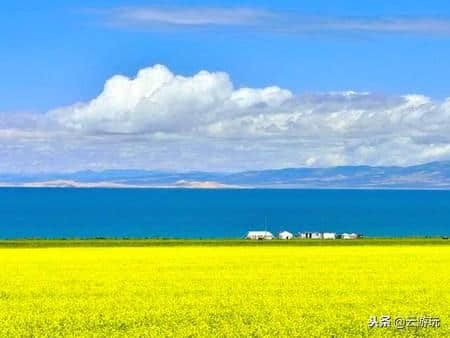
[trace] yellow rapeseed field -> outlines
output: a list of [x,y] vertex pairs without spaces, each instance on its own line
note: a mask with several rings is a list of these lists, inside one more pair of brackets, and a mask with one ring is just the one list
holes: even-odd
[[[193,246],[124,248],[54,248],[0,249],[0,337],[27,336],[224,336],[379,336],[397,334],[401,335],[450,336],[450,246],[404,246],[316,246],[312,247],[280,246],[227,246],[207,247]],[[440,317],[441,328],[398,328],[368,327],[369,316],[396,316]]]

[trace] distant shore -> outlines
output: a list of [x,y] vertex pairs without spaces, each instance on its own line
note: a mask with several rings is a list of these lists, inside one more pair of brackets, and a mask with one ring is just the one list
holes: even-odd
[[363,165],[323,167],[265,168],[256,168],[256,170],[232,171],[178,171],[135,169],[108,169],[97,171],[88,170],[71,172],[44,172],[0,173],[0,186],[54,187],[111,188],[175,188],[220,189],[235,188],[233,189],[252,188],[311,189],[381,189],[450,190],[450,161],[441,161],[422,164],[405,167],[393,166],[371,166]]
[[49,181],[45,181],[14,183],[0,182],[0,187],[42,188],[103,188],[126,189],[166,189],[181,188],[204,189],[241,189],[245,188],[238,185],[232,185],[211,181],[194,181],[180,180],[172,184],[163,185],[163,184],[150,185],[134,184],[127,184],[107,181],[93,182],[81,182],[70,180],[53,180]]
[[282,185],[232,185],[209,181],[177,182],[173,184],[161,185],[150,185],[126,184],[111,182],[87,182],[65,181],[50,181],[46,182],[36,182],[16,183],[0,182],[0,188],[46,189],[112,189],[116,190],[133,189],[168,189],[175,190],[179,189],[200,190],[328,190],[381,191],[450,191],[450,186],[445,185],[441,187],[435,186],[419,186],[415,187],[391,186],[378,186],[374,185],[360,186],[338,186],[294,185],[290,184]]
[[330,240],[300,239],[282,240],[278,239],[257,241],[259,240],[233,239],[150,239],[100,238],[76,239],[72,238],[66,239],[4,239],[0,240],[0,248],[39,248],[62,247],[141,247],[164,246],[300,246],[360,246],[368,245],[379,246],[402,245],[450,245],[450,241],[439,237],[389,237],[384,238],[365,238],[353,240]]

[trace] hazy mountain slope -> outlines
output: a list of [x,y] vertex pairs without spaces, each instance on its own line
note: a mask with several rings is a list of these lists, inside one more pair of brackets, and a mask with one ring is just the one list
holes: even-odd
[[345,166],[326,168],[292,168],[231,173],[197,172],[187,172],[183,173],[159,171],[129,170],[82,171],[73,173],[46,173],[22,175],[18,174],[0,174],[0,182],[11,185],[20,185],[26,183],[47,182],[51,181],[64,180],[83,183],[94,183],[103,182],[106,186],[109,182],[113,186],[119,184],[137,186],[168,186],[181,187],[180,182],[185,182],[189,187],[189,182],[208,182],[233,186],[252,187],[262,187],[337,188],[341,187],[356,188],[450,188],[450,161],[436,162],[406,167]]

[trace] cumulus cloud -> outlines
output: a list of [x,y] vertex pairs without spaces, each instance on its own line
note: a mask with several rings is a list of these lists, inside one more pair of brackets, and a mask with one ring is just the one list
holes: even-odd
[[357,17],[317,16],[285,11],[271,11],[259,8],[229,7],[207,7],[203,6],[189,7],[170,7],[144,6],[142,7],[121,7],[98,11],[94,12],[103,16],[103,21],[112,26],[125,27],[136,27],[150,29],[170,28],[174,29],[181,28],[202,29],[206,27],[233,27],[248,28],[254,31],[268,31],[293,34],[323,34],[328,35],[336,33],[360,33],[399,34],[450,35],[450,18],[444,16],[434,17],[395,16],[387,17]]
[[0,164],[0,171],[78,170],[82,169],[135,168],[183,170],[237,170],[307,166],[326,166],[364,164],[375,165],[406,165],[450,158],[450,99],[434,100],[422,95],[387,96],[374,93],[348,91],[340,92],[294,94],[288,90],[274,86],[263,88],[236,88],[227,73],[202,71],[190,76],[174,75],[166,66],[156,65],[140,70],[135,77],[117,75],[107,80],[101,94],[89,101],[59,108],[42,115],[25,114],[21,115],[0,114],[0,154],[4,160]]
[[134,79],[123,76],[114,76],[106,82],[103,92],[95,99],[85,104],[81,104],[53,111],[49,114],[65,127],[95,133],[128,133],[161,132],[173,132],[190,131],[196,127],[224,119],[229,119],[239,114],[246,113],[253,107],[258,107],[262,109],[279,106],[293,95],[287,90],[283,90],[277,87],[270,87],[261,89],[243,88],[235,90],[231,81],[226,73],[213,73],[202,71],[191,77],[177,76],[164,66],[160,65],[141,70]]

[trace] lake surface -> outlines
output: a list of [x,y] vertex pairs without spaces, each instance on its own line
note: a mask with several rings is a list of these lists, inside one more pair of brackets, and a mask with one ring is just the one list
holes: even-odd
[[4,188],[0,188],[0,238],[40,237],[45,238],[76,237],[148,237],[203,238],[241,237],[249,230],[268,230],[275,233],[285,229],[294,232],[305,231],[357,232],[370,236],[436,236],[450,233],[450,191],[372,190],[273,190],[266,189],[242,190],[147,189]]

